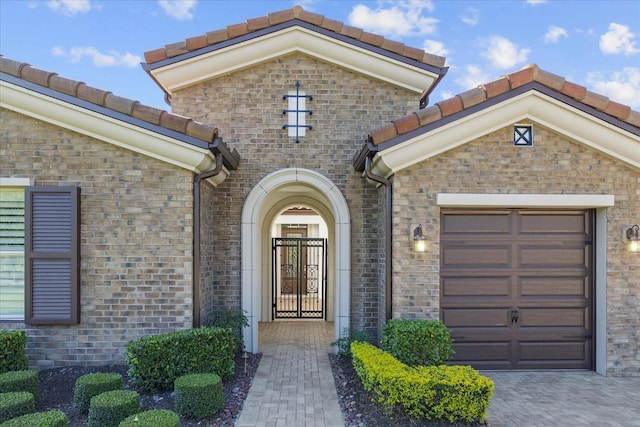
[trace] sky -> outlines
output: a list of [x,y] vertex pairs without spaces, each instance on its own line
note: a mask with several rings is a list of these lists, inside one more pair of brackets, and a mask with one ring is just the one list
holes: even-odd
[[447,74],[430,97],[430,105],[535,63],[541,68],[640,111],[640,0],[512,0],[440,1],[436,0],[372,1],[305,0],[292,1],[153,0],[0,0],[0,55],[16,60],[161,109],[171,109],[164,101],[164,93],[141,67],[145,52],[274,12],[301,5],[304,9],[446,58]]

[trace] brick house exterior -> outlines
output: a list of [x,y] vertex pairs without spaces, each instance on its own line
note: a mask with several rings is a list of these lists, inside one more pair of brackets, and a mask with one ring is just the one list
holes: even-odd
[[[446,73],[443,59],[295,7],[147,52],[143,66],[171,100],[172,115],[73,82],[57,83],[54,75],[2,57],[2,82],[10,89],[36,98],[47,97],[94,115],[106,124],[107,131],[79,128],[74,122],[47,118],[48,110],[3,95],[1,114],[2,180],[40,186],[77,186],[81,188],[80,322],[72,325],[37,325],[6,321],[1,328],[25,328],[30,338],[28,352],[34,367],[122,362],[125,342],[144,335],[202,325],[215,310],[238,306],[246,311],[251,324],[245,331],[245,343],[249,351],[258,351],[258,322],[272,321],[271,242],[274,220],[289,208],[303,206],[319,214],[328,227],[327,307],[323,319],[334,322],[336,338],[349,329],[366,330],[376,340],[387,318],[444,319],[443,279],[449,247],[442,243],[448,214],[480,215],[519,211],[555,217],[579,210],[587,213],[595,237],[578,250],[591,254],[584,267],[589,296],[580,321],[588,324],[589,337],[577,340],[587,353],[581,361],[604,375],[639,375],[638,256],[626,250],[624,232],[640,220],[640,114],[532,66],[430,107],[428,95]],[[297,92],[307,98],[304,136],[294,137],[285,126],[291,114],[287,98]],[[143,131],[152,145],[137,144],[134,138],[118,140],[111,128]],[[514,146],[515,126],[532,126],[533,146]],[[425,253],[412,251],[412,232],[420,223],[428,244]],[[577,310],[560,314],[560,322],[574,322]],[[532,314],[519,306],[525,323]]]

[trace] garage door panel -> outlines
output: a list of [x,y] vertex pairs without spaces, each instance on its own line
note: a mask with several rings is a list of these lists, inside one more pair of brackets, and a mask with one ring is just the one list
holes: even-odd
[[587,250],[584,245],[573,247],[551,247],[549,245],[539,246],[521,246],[519,249],[520,257],[520,267],[525,268],[549,268],[553,267],[558,268],[575,268],[584,269]]
[[444,218],[441,225],[441,231],[444,233],[468,233],[472,231],[475,233],[490,233],[507,234],[511,233],[512,224],[508,212],[493,214],[452,214]]
[[510,265],[511,253],[511,248],[507,246],[488,247],[484,246],[475,247],[471,246],[450,246],[445,249],[443,253],[443,260],[444,266],[452,268],[476,268],[480,267],[487,268],[505,268]]
[[456,364],[476,364],[480,362],[484,364],[502,365],[510,362],[512,352],[510,339],[503,341],[499,341],[458,343],[454,342],[452,347],[455,352],[452,362]]
[[543,277],[520,277],[520,294],[525,297],[529,296],[533,297],[538,296],[549,296],[554,297],[559,296],[568,297],[570,296],[584,298],[588,298],[588,275],[586,278],[584,274],[576,277],[555,277],[551,276]]
[[442,308],[441,313],[443,322],[450,328],[464,327],[467,328],[506,328],[510,326],[509,315],[508,317],[509,310],[505,308],[490,308],[484,309],[480,308],[472,309],[450,309]]
[[589,321],[589,311],[585,308],[568,308],[567,307],[552,309],[520,309],[519,328],[524,329],[531,327],[552,327],[556,328],[565,327],[579,327],[588,329]]
[[571,234],[584,235],[589,231],[588,222],[588,216],[583,212],[569,212],[553,214],[545,213],[529,213],[522,211],[520,213],[519,232],[529,234]]
[[446,297],[475,296],[508,296],[510,293],[510,284],[511,278],[507,276],[501,277],[443,277],[442,281],[441,296]]
[[521,342],[519,344],[520,361],[525,363],[529,362],[544,361],[572,361],[589,359],[588,355],[589,345],[584,341],[547,342],[529,341]]

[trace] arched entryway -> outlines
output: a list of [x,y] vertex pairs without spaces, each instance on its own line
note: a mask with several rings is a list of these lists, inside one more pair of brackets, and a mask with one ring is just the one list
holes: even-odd
[[319,173],[307,169],[289,168],[273,172],[261,180],[251,191],[245,201],[242,214],[242,309],[246,311],[249,325],[244,331],[244,340],[247,351],[258,352],[258,321],[270,321],[269,309],[271,226],[278,215],[289,206],[299,204],[307,206],[317,212],[327,224],[329,239],[328,249],[329,253],[327,285],[327,297],[329,301],[326,319],[334,322],[334,335],[337,340],[343,331],[349,328],[350,303],[350,219],[348,207],[344,197],[337,187],[328,179]]

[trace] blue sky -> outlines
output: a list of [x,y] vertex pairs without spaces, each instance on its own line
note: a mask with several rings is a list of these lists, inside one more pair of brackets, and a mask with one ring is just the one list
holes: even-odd
[[119,0],[0,0],[0,54],[112,92],[163,109],[170,109],[163,101],[163,93],[142,69],[143,53],[172,43],[300,4],[305,9],[447,58],[448,74],[430,97],[431,104],[521,68],[530,63],[536,63],[542,68],[640,111],[640,0],[569,1],[546,0],[458,1],[417,0],[397,1],[357,1],[311,0],[298,1],[146,0],[129,1]]

